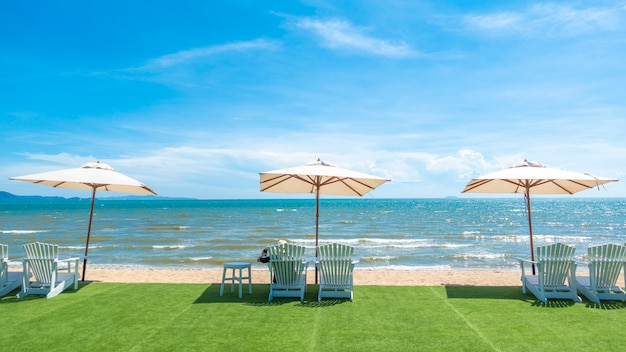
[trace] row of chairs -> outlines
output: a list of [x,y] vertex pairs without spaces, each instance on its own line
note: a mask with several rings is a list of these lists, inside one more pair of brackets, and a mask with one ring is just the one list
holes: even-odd
[[[575,302],[582,302],[579,292],[592,302],[599,304],[601,300],[626,300],[626,293],[618,284],[620,274],[624,275],[624,284],[626,288],[626,245],[610,244],[588,247],[586,262],[582,263],[588,266],[589,275],[576,275],[577,262],[574,257],[575,247],[559,243],[537,247],[537,255],[535,261],[520,259],[522,274],[521,278],[523,294],[528,290],[542,302],[546,302],[550,299],[570,299]],[[529,264],[536,267],[536,273],[530,273]]]
[[[523,294],[528,290],[543,302],[553,299],[570,299],[576,302],[582,302],[578,291],[593,302],[599,304],[601,300],[626,300],[626,292],[617,284],[621,273],[624,277],[626,288],[626,245],[611,244],[589,247],[587,255],[588,276],[576,275],[577,262],[574,257],[575,247],[559,243],[538,247],[536,261],[520,260],[522,275],[521,279]],[[52,298],[71,286],[77,290],[79,277],[78,270],[79,258],[58,259],[58,245],[39,242],[24,245],[25,257],[22,273],[8,271],[9,261],[8,246],[0,243],[0,298],[21,286],[17,299],[30,294],[44,294],[48,298]],[[275,297],[299,297],[302,302],[306,291],[307,260],[305,258],[305,247],[287,243],[268,247],[270,279],[269,302]],[[355,263],[353,256],[354,248],[343,244],[332,243],[318,247],[315,263],[319,273],[320,282],[318,294],[318,302],[325,298],[344,298],[353,299],[353,271]],[[529,274],[528,264],[535,266],[537,273]]]
[[[282,243],[268,248],[270,281],[270,291],[268,300],[272,301],[273,297],[296,297],[303,301],[306,290],[307,260],[304,255],[306,247],[288,243]],[[353,259],[354,248],[343,244],[333,243],[317,247],[317,256],[314,260],[319,273],[320,283],[319,281],[318,302],[325,298],[348,298],[351,302],[353,298],[353,271],[355,263]]]
[[[23,268],[22,273],[9,271],[8,268],[10,262],[8,252],[8,246],[5,244],[0,244],[1,265],[0,268],[0,298],[21,286],[20,290],[16,296],[18,299],[30,294],[46,295],[48,299],[56,296],[66,289],[73,286],[74,291],[78,289],[79,273],[78,275],[79,258],[59,259],[58,255],[59,251],[58,245],[40,242],[36,242],[23,245],[26,257],[22,264]],[[34,275],[34,281],[30,280]]]

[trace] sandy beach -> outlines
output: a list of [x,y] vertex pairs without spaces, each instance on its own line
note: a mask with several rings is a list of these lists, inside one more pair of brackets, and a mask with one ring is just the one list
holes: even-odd
[[[511,270],[380,270],[354,269],[354,285],[371,285],[424,286],[453,285],[489,286],[520,286],[520,272]],[[119,269],[88,269],[86,275],[86,281],[129,283],[221,283],[222,270],[217,269],[211,270],[199,270],[185,269],[177,270],[165,269],[133,270]],[[265,269],[252,269],[252,282],[256,284],[269,284],[269,274]],[[307,274],[308,283],[314,283],[314,269],[310,268]]]

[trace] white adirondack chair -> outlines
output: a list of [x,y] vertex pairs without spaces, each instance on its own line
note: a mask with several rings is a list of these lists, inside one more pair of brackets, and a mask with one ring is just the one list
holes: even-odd
[[270,275],[270,291],[268,301],[272,301],[274,297],[299,297],[303,302],[306,289],[306,262],[304,258],[305,247],[287,243],[283,243],[275,246],[268,247],[268,254],[270,258],[270,262],[268,263]]
[[537,275],[528,274],[525,265],[534,262],[520,259],[522,274],[521,280],[523,294],[528,288],[541,302],[546,302],[550,299],[570,299],[575,302],[582,302],[582,300],[577,294],[577,290],[575,276],[576,265],[574,258],[575,247],[566,245],[561,243],[556,243],[548,246],[537,247],[537,254],[535,263],[537,270]]
[[351,302],[353,299],[353,270],[356,262],[352,259],[354,248],[343,244],[332,243],[332,244],[323,245],[318,247],[318,259],[316,263],[320,277],[320,282],[318,296],[318,302],[325,298],[348,298]]
[[[577,276],[578,290],[592,302],[599,304],[601,300],[626,300],[626,293],[617,283],[620,273],[626,274],[626,246],[614,244],[607,244],[588,248],[588,259],[589,276]],[[625,278],[625,287],[626,285],[626,276]]]
[[17,288],[22,284],[22,274],[18,272],[8,272],[8,266],[10,262],[8,255],[8,245],[4,244],[0,244],[0,297],[4,296]]
[[[26,255],[24,262],[22,281],[22,289],[17,295],[18,299],[30,294],[35,294],[46,295],[47,298],[55,297],[67,288],[73,285],[74,290],[78,290],[78,281],[79,277],[78,270],[79,258],[70,258],[62,260],[58,259],[58,246],[53,244],[38,242],[23,245]],[[34,277],[35,281],[30,281],[31,272]]]

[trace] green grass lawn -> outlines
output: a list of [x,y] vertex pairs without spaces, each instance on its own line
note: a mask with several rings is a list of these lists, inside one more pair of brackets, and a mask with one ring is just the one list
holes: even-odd
[[531,295],[522,295],[520,287],[435,286],[431,287],[359,286],[355,288],[354,302],[343,300],[327,300],[317,303],[317,286],[310,284],[304,302],[288,298],[277,298],[268,303],[268,285],[254,285],[252,296],[245,291],[242,299],[227,289],[223,297],[219,297],[219,284],[119,284],[94,282],[84,284],[75,292],[69,290],[50,300],[37,296],[30,296],[18,301],[10,295],[0,299],[0,347],[1,351],[64,350],[95,351],[335,351],[546,351],[623,350],[626,345],[626,303],[616,302],[598,305],[557,300],[543,305]]

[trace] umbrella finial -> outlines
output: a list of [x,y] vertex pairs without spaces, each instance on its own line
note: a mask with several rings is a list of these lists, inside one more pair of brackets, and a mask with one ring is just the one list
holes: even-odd
[[526,159],[524,159],[524,161],[512,166],[511,167],[511,168],[522,167],[546,167],[546,166],[539,162],[535,161],[529,161]]
[[81,165],[81,168],[90,168],[107,170],[114,171],[114,169],[109,165],[98,161],[94,163],[92,162]]
[[333,167],[336,166],[326,161],[322,161],[319,157],[317,160],[317,161],[307,164],[307,166],[314,166],[316,165],[327,166]]

